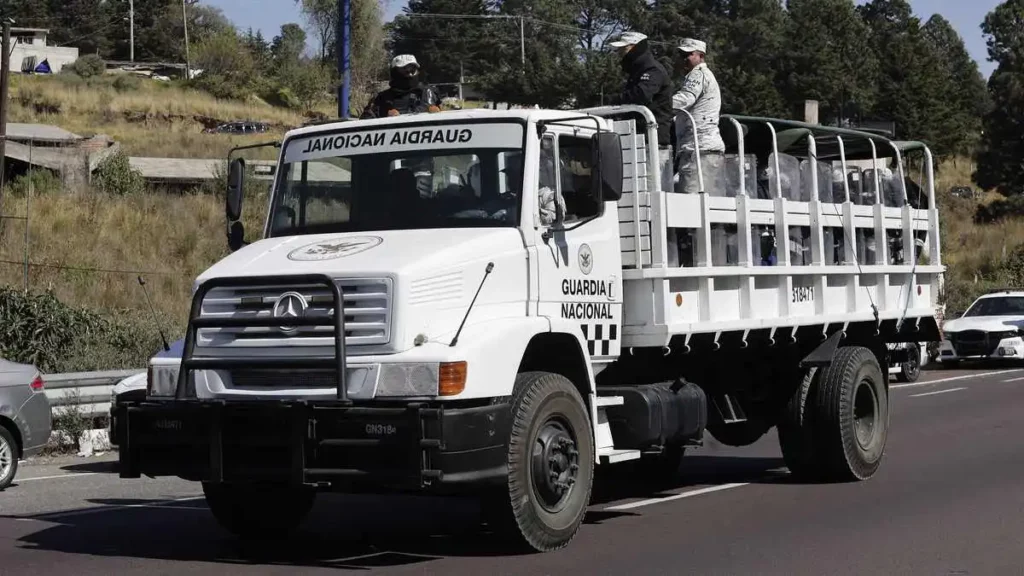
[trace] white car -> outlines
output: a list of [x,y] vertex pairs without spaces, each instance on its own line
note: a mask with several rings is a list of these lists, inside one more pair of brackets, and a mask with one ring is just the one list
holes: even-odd
[[963,360],[1024,360],[1024,295],[1024,291],[1003,290],[981,296],[958,318],[946,320],[943,326],[938,360],[945,365],[954,365]]
[[[119,443],[119,433],[116,415],[118,406],[121,402],[142,400],[146,398],[149,370],[128,377],[118,382],[112,389],[110,401],[111,405],[109,423],[109,431],[110,443],[116,447]],[[150,365],[180,362],[184,340],[182,339],[170,344],[171,351],[160,350],[150,361]]]

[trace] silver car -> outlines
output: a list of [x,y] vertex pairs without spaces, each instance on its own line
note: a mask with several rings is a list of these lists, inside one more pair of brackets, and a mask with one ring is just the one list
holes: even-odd
[[38,369],[31,365],[15,363],[0,359],[0,490],[6,489],[14,480],[17,471],[19,459],[30,457],[40,453],[48,442],[51,432],[51,407],[44,391],[45,383]]

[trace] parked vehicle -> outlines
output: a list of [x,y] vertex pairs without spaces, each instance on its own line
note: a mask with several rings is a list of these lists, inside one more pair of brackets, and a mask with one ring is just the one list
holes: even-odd
[[[142,372],[123,379],[112,388],[110,402],[109,435],[110,443],[115,446],[119,444],[119,436],[122,432],[119,426],[119,407],[126,402],[145,400],[149,372],[153,369],[149,367],[146,372]],[[184,340],[179,340],[169,345],[170,350],[160,350],[150,359],[149,366],[160,365],[176,367],[180,362]]]
[[1016,289],[1001,289],[981,296],[959,317],[946,319],[942,327],[942,337],[939,349],[939,360],[943,365],[954,366],[965,360],[1007,360],[1024,361],[1024,291]]
[[44,449],[48,442],[51,432],[51,407],[45,393],[45,383],[39,370],[33,365],[16,363],[0,359],[0,491],[12,485],[17,473],[19,460],[36,455]]
[[[896,142],[876,134],[775,119],[724,115],[721,125],[727,148],[720,170],[705,170],[696,155],[699,195],[663,191],[655,118],[648,108],[629,106],[574,110],[457,111],[332,123],[290,131],[283,142],[262,239],[246,245],[241,216],[246,163],[231,161],[226,207],[228,242],[234,252],[197,277],[180,363],[151,365],[146,401],[122,402],[121,477],[174,476],[202,483],[208,506],[221,525],[244,538],[285,534],[303,521],[318,491],[455,494],[479,496],[488,523],[540,552],[561,548],[576,535],[590,500],[594,473],[614,463],[638,460],[646,475],[674,475],[686,450],[700,446],[706,430],[724,445],[749,446],[774,427],[790,471],[809,480],[869,480],[881,466],[889,422],[887,373],[912,347],[894,345],[938,340],[935,308],[942,268],[931,154],[920,142]],[[908,154],[921,154],[926,179],[915,202],[908,202],[903,163]],[[870,171],[848,165],[852,159],[872,162]]]

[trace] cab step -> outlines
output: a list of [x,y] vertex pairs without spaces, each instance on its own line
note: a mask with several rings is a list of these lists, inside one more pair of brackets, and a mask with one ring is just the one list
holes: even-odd
[[598,396],[596,400],[596,407],[616,406],[624,405],[624,396]]
[[598,449],[598,456],[602,464],[608,464],[632,460],[641,458],[641,451],[633,449],[617,449],[610,447]]

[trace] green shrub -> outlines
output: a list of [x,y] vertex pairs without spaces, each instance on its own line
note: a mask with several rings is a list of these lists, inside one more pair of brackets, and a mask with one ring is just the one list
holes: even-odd
[[125,74],[121,75],[118,75],[112,84],[115,90],[119,92],[130,92],[140,90],[143,81],[137,77]]
[[102,76],[106,71],[106,66],[102,58],[94,53],[79,57],[75,62],[65,65],[61,70],[61,74],[66,73],[73,74],[86,79],[96,76]]
[[47,169],[35,169],[28,173],[17,177],[12,181],[8,187],[9,193],[14,197],[24,197],[29,194],[30,189],[33,196],[56,193],[60,192],[63,187],[63,183],[57,174]]
[[128,156],[119,150],[106,158],[99,164],[94,176],[94,181],[97,187],[107,193],[118,196],[122,196],[143,192],[145,185],[145,181],[140,171],[131,167]]
[[42,371],[51,373],[145,367],[148,358],[161,346],[157,329],[142,318],[123,311],[111,311],[110,318],[86,309],[72,307],[60,302],[52,292],[29,292],[9,287],[0,287],[0,357],[11,361],[35,364]]

